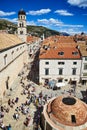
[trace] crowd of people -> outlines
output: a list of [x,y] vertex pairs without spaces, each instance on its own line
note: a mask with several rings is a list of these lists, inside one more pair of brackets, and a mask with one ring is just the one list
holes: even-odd
[[[8,100],[7,105],[1,105],[0,108],[0,128],[4,130],[11,130],[12,127],[9,123],[8,126],[5,125],[3,121],[3,119],[5,115],[5,113],[9,113],[10,109],[11,109],[15,108],[13,116],[13,119],[19,121],[19,119],[22,117],[19,115],[25,115],[25,121],[24,119],[23,124],[27,127],[28,127],[32,124],[35,128],[35,130],[38,130],[38,126],[40,125],[41,114],[43,110],[44,104],[46,104],[49,99],[55,96],[51,93],[52,94],[47,94],[43,93],[42,89],[37,95],[36,84],[32,83],[31,81],[27,80],[27,76],[24,76],[25,73],[23,72],[18,75],[19,77],[20,75],[20,85],[22,89],[22,90],[18,96],[11,99],[10,97]],[[30,109],[30,105],[33,104],[35,107],[36,111],[33,111],[33,117],[32,117]],[[20,103],[22,104],[18,103],[20,102],[20,99],[19,95],[26,97],[25,99],[26,100]],[[68,92],[70,96],[71,94],[72,96],[72,94],[71,90],[67,91],[63,90],[65,91],[61,94],[66,94]],[[25,79],[28,83],[26,86],[25,81]],[[24,67],[27,68],[26,63]],[[87,94],[87,89],[86,91],[86,96]]]
[[[25,80],[27,80],[27,75],[26,77],[22,76],[24,75],[24,72],[23,72],[19,75],[17,76],[20,76],[20,85],[22,89],[22,90],[18,96],[13,98],[10,97],[8,100],[6,105],[2,105],[0,108],[0,128],[4,130],[11,130],[11,126],[9,123],[8,126],[5,124],[4,125],[5,121],[4,123],[3,119],[5,115],[5,113],[9,113],[11,108],[12,110],[13,108],[14,112],[12,118],[15,120],[19,121],[19,118],[20,120],[22,114],[25,115],[25,121],[24,119],[23,124],[27,127],[29,127],[31,123],[34,127],[34,125],[37,126],[37,129],[40,122],[41,111],[43,110],[43,106],[45,103],[46,101],[47,103],[47,98],[46,94],[44,97],[42,91],[38,94],[36,94],[36,84],[35,84],[31,82],[29,80],[27,85],[25,84]],[[33,104],[36,109],[35,113],[34,111],[33,114],[33,118],[30,111],[30,105]],[[20,103],[20,97],[19,95],[25,96],[26,98],[26,100]],[[12,91],[14,90],[9,90]]]

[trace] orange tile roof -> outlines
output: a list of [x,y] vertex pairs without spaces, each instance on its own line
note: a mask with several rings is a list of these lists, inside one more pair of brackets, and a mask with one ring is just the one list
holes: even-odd
[[[40,52],[39,58],[42,59],[49,59],[47,58],[52,59],[58,59],[56,58],[61,59],[79,59],[81,57],[79,51],[76,47],[77,45],[74,41],[73,36],[59,36],[55,35],[57,36],[53,36],[46,38],[48,39],[45,39],[42,45],[42,49],[41,47]],[[58,55],[59,52],[64,52],[64,55]],[[44,46],[48,47],[50,49],[46,50],[44,49]],[[71,54],[74,52],[78,53],[77,55]]]
[[[80,59],[81,57],[79,52],[77,48],[71,47],[73,48],[69,47],[61,47],[63,48],[59,47],[57,48],[51,48],[47,50],[41,50],[40,53],[39,58],[42,59]],[[65,54],[61,55],[58,54],[62,52],[65,52],[63,53]],[[72,53],[76,52],[78,54],[75,55]]]
[[40,38],[33,36],[27,36],[27,43],[30,44],[38,40]]
[[74,38],[73,40],[73,36],[61,36],[55,35],[57,36],[52,36],[47,38],[47,39],[44,40],[43,44],[47,45],[50,44],[57,43],[55,44],[59,43],[63,43],[65,44],[69,43],[67,44],[75,43]]

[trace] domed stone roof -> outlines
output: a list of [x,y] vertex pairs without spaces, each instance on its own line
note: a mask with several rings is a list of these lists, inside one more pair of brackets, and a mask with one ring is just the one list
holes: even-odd
[[26,15],[25,11],[22,9],[18,12],[18,15]]
[[85,103],[84,103],[80,100],[74,97],[70,96],[60,96],[56,98],[49,102],[51,103],[48,103],[48,108],[47,106],[48,115],[50,116],[50,120],[51,119],[57,123],[58,122],[64,125],[73,126],[78,126],[83,124],[86,123],[87,119],[87,107]]

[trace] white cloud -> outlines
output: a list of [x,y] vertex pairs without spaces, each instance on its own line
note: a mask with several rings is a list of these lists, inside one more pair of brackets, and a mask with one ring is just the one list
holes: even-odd
[[57,19],[52,18],[48,19],[38,19],[38,22],[46,25],[46,24],[50,25],[54,25],[55,27],[55,25],[58,26],[63,24],[64,23],[60,21]]
[[58,31],[63,32],[65,32],[72,35],[79,34],[81,34],[81,31],[80,30],[76,28],[77,29],[73,28],[64,29],[63,28]]
[[43,9],[35,11],[32,10],[32,11],[27,12],[27,14],[32,15],[39,15],[46,14],[52,11],[48,8],[49,9]]
[[70,34],[72,34],[81,33],[82,29],[83,31],[84,25],[80,25],[76,24],[78,25],[70,24],[66,24],[59,20],[57,19],[51,18],[49,19],[38,19],[37,22],[39,25],[43,25],[43,26],[51,28],[55,30],[57,30],[61,32],[66,32]]
[[8,12],[0,11],[0,16],[8,16],[16,14],[16,12]]
[[41,24],[50,26],[50,25],[54,26],[65,27],[78,28],[83,28],[85,26],[83,25],[75,25],[69,24],[65,24],[61,21],[57,19],[51,18],[49,19],[38,19],[37,21]]
[[68,24],[64,24],[61,26],[68,27],[79,28],[83,28],[85,26],[83,25],[76,25]]
[[60,14],[58,15],[69,16],[73,16],[75,14],[70,13],[66,10],[57,10],[54,12]]
[[4,19],[14,23],[17,23],[18,22],[18,18],[8,19],[10,18],[0,18],[0,19]]
[[86,8],[84,7],[87,7],[87,0],[68,0],[68,3],[74,6],[82,7]]
[[27,25],[36,25],[34,21],[27,21]]

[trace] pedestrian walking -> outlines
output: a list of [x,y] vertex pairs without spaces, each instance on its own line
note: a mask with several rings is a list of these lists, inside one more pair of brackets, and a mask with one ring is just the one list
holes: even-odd
[[11,127],[10,123],[7,130],[12,130]]

